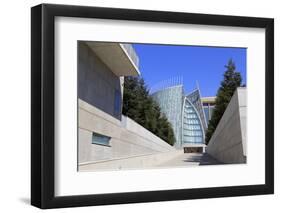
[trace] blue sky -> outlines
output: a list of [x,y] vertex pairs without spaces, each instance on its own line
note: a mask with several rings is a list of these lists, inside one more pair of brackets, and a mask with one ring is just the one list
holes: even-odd
[[223,74],[226,69],[223,65],[226,65],[229,59],[232,58],[236,65],[236,70],[240,72],[244,83],[246,83],[246,48],[234,48],[214,47],[192,46],[157,45],[145,44],[133,44],[134,47],[139,57],[140,63],[140,72],[149,88],[158,83],[171,78],[179,76],[183,76],[183,81],[185,88],[185,92],[188,93],[196,88],[196,81],[198,81],[202,96],[215,96],[220,83],[223,78]]

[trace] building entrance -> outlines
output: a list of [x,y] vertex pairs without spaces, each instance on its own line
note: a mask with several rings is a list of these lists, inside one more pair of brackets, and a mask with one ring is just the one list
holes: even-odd
[[203,153],[203,147],[184,147],[184,153]]

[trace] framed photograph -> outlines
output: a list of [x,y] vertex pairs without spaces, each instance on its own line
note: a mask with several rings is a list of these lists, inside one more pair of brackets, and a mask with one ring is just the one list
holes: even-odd
[[31,8],[31,124],[31,204],[40,208],[53,208],[98,205],[161,201],[269,194],[274,193],[274,20],[270,18],[247,17],[156,11],[61,5],[42,4]]

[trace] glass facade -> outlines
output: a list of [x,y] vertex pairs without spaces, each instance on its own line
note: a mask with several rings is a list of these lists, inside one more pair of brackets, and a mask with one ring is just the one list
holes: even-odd
[[209,114],[209,108],[204,106],[203,108],[204,110],[205,116],[207,123],[210,119]]
[[121,94],[120,90],[116,90],[115,88],[114,97],[114,115],[116,116],[120,116],[121,112],[121,104],[122,106],[121,99]]
[[201,98],[201,101],[203,105],[203,108],[207,124],[208,127],[208,124],[211,119],[215,105],[216,97],[214,96],[211,96],[207,97]]
[[181,143],[181,132],[182,112],[182,104],[183,100],[182,98],[184,93],[183,89],[183,85],[178,85],[170,87],[169,87],[156,92],[151,95],[153,98],[159,105],[162,113],[164,113],[167,118],[171,124],[173,129],[176,141],[175,145],[176,147],[180,147]]
[[205,144],[205,131],[207,128],[207,120],[205,116],[205,110],[202,103],[199,89],[194,90],[194,91],[187,95],[184,94],[183,84],[178,84],[180,85],[171,86],[161,89],[151,94],[153,98],[159,105],[162,113],[164,113],[171,124],[173,128],[176,140],[175,147],[180,148],[187,145],[200,145],[200,146]]
[[204,104],[203,107],[204,112],[207,123],[207,126],[210,119],[211,119],[214,107],[214,105],[208,104]]
[[188,99],[196,109],[200,117],[204,130],[204,132],[207,128],[207,121],[208,121],[205,117],[205,115],[202,105],[200,93],[199,89],[197,89],[195,90],[186,96]]
[[187,97],[186,97],[184,101],[183,111],[183,115],[182,134],[182,145],[191,144],[204,144],[204,132],[200,116],[196,108]]
[[214,106],[210,106],[209,108],[209,112],[210,118],[211,119],[214,108]]

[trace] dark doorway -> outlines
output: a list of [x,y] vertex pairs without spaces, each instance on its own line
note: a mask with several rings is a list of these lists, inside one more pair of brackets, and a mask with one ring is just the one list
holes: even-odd
[[203,151],[203,147],[184,147],[184,153],[202,153]]

